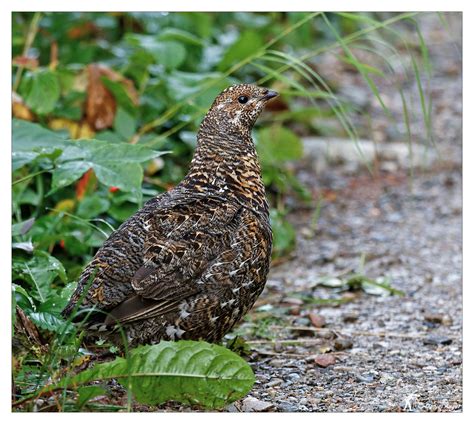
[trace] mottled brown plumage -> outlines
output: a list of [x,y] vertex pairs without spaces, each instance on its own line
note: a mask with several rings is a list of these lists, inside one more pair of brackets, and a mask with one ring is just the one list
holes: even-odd
[[278,94],[253,85],[241,84],[227,88],[217,97],[203,121],[198,132],[196,149],[189,172],[182,182],[170,191],[147,202],[144,207],[126,221],[110,236],[80,276],[78,286],[63,314],[69,316],[82,296],[81,306],[105,311],[108,315],[93,313],[90,317],[89,328],[108,336],[118,342],[117,323],[124,328],[129,344],[155,343],[161,340],[194,339],[217,341],[237,323],[253,304],[263,289],[269,268],[272,240],[268,209],[259,163],[251,135],[251,129],[268,100]]

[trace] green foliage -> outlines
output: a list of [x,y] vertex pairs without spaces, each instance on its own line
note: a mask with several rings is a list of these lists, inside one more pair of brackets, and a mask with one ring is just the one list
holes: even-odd
[[[265,114],[257,123],[255,137],[264,179],[272,207],[271,218],[274,235],[273,257],[288,256],[296,244],[295,230],[285,217],[301,199],[309,204],[311,193],[296,177],[294,164],[302,158],[302,134],[345,135],[357,142],[358,132],[350,118],[352,112],[361,112],[338,94],[338,87],[331,75],[320,74],[318,60],[323,53],[335,53],[344,64],[360,74],[386,113],[390,115],[375,81],[391,78],[399,47],[414,44],[404,36],[402,23],[416,27],[421,58],[411,53],[411,69],[417,82],[427,137],[431,141],[431,100],[423,90],[423,80],[430,76],[429,54],[414,13],[381,15],[362,13],[141,13],[13,13],[12,17],[13,90],[17,99],[13,106],[13,203],[12,242],[13,250],[12,319],[15,326],[14,375],[19,401],[74,369],[76,362],[86,361],[88,351],[81,347],[82,333],[59,315],[70,297],[81,271],[111,232],[148,200],[178,183],[186,173],[195,144],[195,134],[204,114],[219,91],[236,82],[254,82],[280,91],[277,110]],[[69,381],[86,383],[96,377],[117,378],[143,402],[162,403],[166,398],[217,408],[245,394],[253,383],[253,374],[245,364],[220,347],[188,342],[139,348],[126,357],[88,370]],[[93,399],[106,392],[99,386],[80,387],[73,402],[66,390],[56,405],[69,410],[93,409]],[[17,309],[35,326],[44,345],[38,346],[23,337]],[[407,136],[411,140],[409,100],[400,88]],[[365,289],[374,282],[355,276],[343,285]],[[131,387],[123,378],[130,364],[135,373]],[[188,368],[202,377],[188,379],[179,373]],[[367,52],[383,60],[368,63]],[[114,353],[115,346],[97,346]],[[158,378],[146,377],[146,372],[159,373]],[[167,369],[179,374],[161,375]],[[195,349],[196,357],[186,356]],[[165,352],[173,353],[167,362]],[[245,352],[245,345],[234,348]],[[170,358],[176,358],[176,370]]]
[[98,396],[103,395],[107,392],[103,387],[97,386],[87,386],[83,387],[77,388],[78,396],[76,403],[77,410],[81,410],[90,400]]
[[[203,342],[181,341],[177,342],[162,342],[157,345],[139,347],[130,351],[128,358],[117,358],[111,362],[99,364],[70,378],[66,378],[54,386],[48,386],[39,392],[47,392],[57,388],[81,386],[94,381],[116,379],[126,387],[130,389],[137,401],[150,405],[156,405],[172,400],[185,404],[202,406],[206,408],[220,408],[246,395],[254,384],[255,377],[249,365],[236,354],[223,347]],[[96,388],[94,392],[80,392],[82,404],[98,392]]]
[[60,261],[47,253],[43,251],[35,251],[33,256],[26,258],[18,256],[14,258],[13,264],[13,279],[18,278],[28,282],[30,286],[29,291],[30,295],[35,299],[44,303],[52,295],[51,284],[58,276],[63,282],[67,281],[65,269]]
[[281,165],[290,160],[296,160],[301,159],[303,152],[303,147],[300,139],[293,131],[281,126],[273,126],[261,130],[258,134],[258,153],[263,165]]
[[272,227],[274,232],[273,247],[272,255],[275,257],[283,256],[287,254],[293,250],[295,244],[296,238],[296,234],[295,230],[291,224],[283,218],[285,215],[273,208],[270,215]]
[[143,170],[140,164],[163,154],[140,145],[134,145],[126,143],[117,144],[100,140],[66,140],[60,139],[54,134],[35,124],[19,120],[14,120],[13,145],[13,154],[15,166],[30,164],[40,158],[47,158],[46,166],[41,166],[52,172],[51,190],[53,191],[71,184],[81,177],[88,169],[93,169],[99,181],[107,186],[114,186],[124,191],[134,191],[141,194],[141,184],[143,176]]
[[30,87],[26,99],[26,103],[35,113],[42,114],[50,113],[54,108],[60,96],[60,86],[58,78],[56,74],[48,70],[42,70],[32,74],[29,83]]

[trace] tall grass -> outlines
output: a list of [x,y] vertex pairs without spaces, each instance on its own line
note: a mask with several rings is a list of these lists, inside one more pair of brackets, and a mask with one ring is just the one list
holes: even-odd
[[[404,78],[409,79],[411,75],[415,78],[419,95],[419,100],[424,122],[427,141],[435,146],[432,130],[431,105],[429,90],[429,79],[431,75],[431,66],[427,47],[417,21],[418,12],[400,13],[381,21],[373,18],[366,14],[350,13],[334,13],[340,16],[357,22],[362,28],[342,36],[325,12],[309,13],[265,44],[264,47],[252,53],[203,86],[186,99],[170,107],[157,119],[142,126],[137,132],[138,136],[159,128],[173,117],[185,106],[227,77],[232,76],[237,77],[242,69],[249,66],[259,70],[264,75],[255,82],[262,85],[272,81],[279,81],[292,89],[283,93],[289,98],[306,98],[317,108],[320,100],[326,102],[357,149],[368,169],[372,172],[372,166],[366,159],[358,144],[359,138],[357,129],[351,119],[342,99],[330,87],[323,76],[318,73],[309,65],[311,60],[326,53],[342,54],[345,61],[353,66],[360,74],[387,117],[391,122],[395,121],[392,112],[383,100],[378,87],[370,74],[386,79],[395,72],[393,62],[399,59],[403,67]],[[272,48],[280,41],[308,22],[314,25],[323,23],[334,40],[298,56]],[[410,69],[402,62],[400,49],[393,44],[404,45],[404,54],[411,51],[407,34],[397,29],[397,24],[403,22],[413,25],[417,36],[422,59],[420,63],[412,54]],[[412,155],[412,132],[410,126],[411,111],[401,84],[397,85],[403,108],[403,113],[406,139]],[[206,111],[197,109],[188,119],[176,124],[147,143],[154,143],[174,134],[201,117]],[[374,54],[385,64],[384,68],[363,62],[357,57],[356,50],[363,50]],[[428,86],[424,87],[422,71],[425,75]],[[387,58],[387,50],[392,55]]]

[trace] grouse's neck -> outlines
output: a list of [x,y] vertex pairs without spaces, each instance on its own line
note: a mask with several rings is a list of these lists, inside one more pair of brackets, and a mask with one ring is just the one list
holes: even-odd
[[218,132],[204,131],[202,126],[197,138],[198,142],[188,175],[184,179],[183,184],[189,186],[198,191],[233,198],[243,205],[268,216],[268,206],[265,195],[265,190],[261,175],[261,170],[254,144],[250,132],[244,133]]

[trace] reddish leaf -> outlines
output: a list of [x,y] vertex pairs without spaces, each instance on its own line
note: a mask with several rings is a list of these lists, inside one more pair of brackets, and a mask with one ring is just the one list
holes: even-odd
[[82,200],[87,192],[91,190],[95,184],[95,178],[90,178],[94,176],[93,171],[92,169],[89,169],[81,178],[77,183],[76,186],[76,196],[78,200]]
[[19,66],[29,69],[35,69],[38,67],[39,63],[37,58],[34,58],[26,56],[16,56],[13,60],[13,64]]
[[69,38],[74,39],[84,38],[89,36],[98,34],[99,30],[95,24],[91,22],[84,22],[81,24],[73,27],[69,29],[67,33]]

